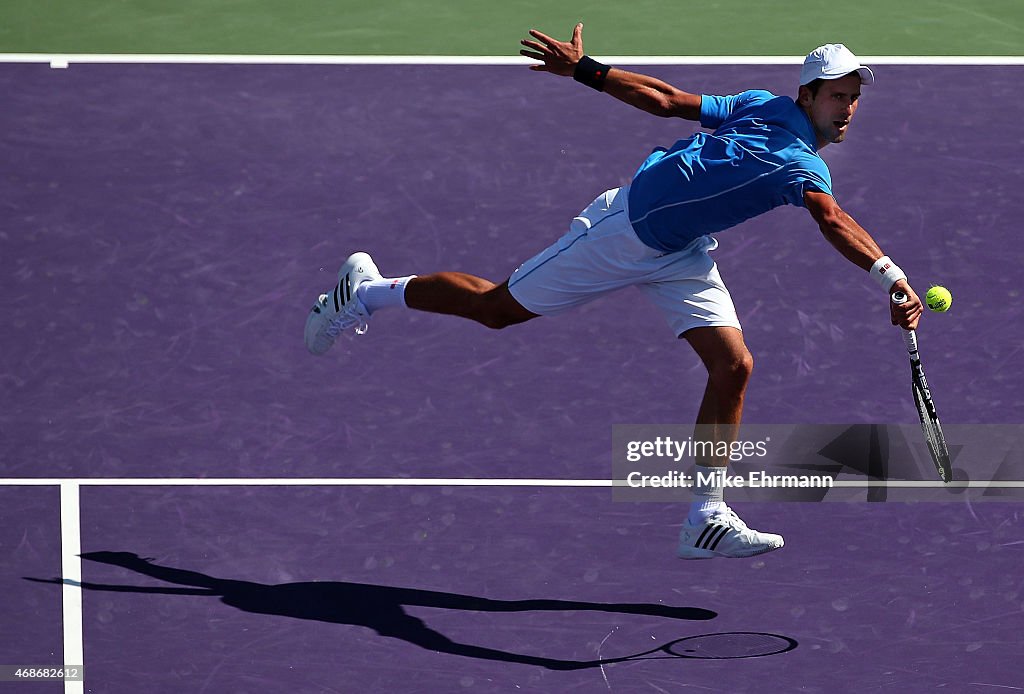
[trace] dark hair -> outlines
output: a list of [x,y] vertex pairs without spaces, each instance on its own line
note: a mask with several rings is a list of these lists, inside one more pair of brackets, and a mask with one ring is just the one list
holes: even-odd
[[811,92],[812,98],[816,98],[818,92],[820,88],[825,81],[823,78],[819,78],[810,82],[805,85]]

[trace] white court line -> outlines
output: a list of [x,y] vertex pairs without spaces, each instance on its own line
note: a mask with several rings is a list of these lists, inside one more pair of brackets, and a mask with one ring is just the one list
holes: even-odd
[[981,480],[944,482],[936,480],[932,481],[904,480],[835,480],[832,486],[839,487],[866,488],[871,487],[904,488],[937,488],[941,489],[960,488],[978,488],[982,489],[997,488],[1024,488],[1024,480],[1011,480],[989,481]]
[[[65,68],[72,64],[182,64],[281,65],[530,65],[536,62],[521,56],[434,56],[412,55],[233,55],[198,54],[69,54],[8,53],[0,55],[0,63],[45,63],[54,68]],[[803,63],[803,56],[600,56],[602,60],[614,65],[796,65]],[[979,66],[1024,65],[1024,56],[861,56],[861,60],[867,64]]]
[[[68,667],[73,665],[83,667],[84,677],[84,655],[82,589],[80,585],[82,578],[80,516],[80,486],[71,480],[60,483],[62,576],[64,580],[62,591],[63,615],[63,664]],[[84,692],[84,681],[69,681],[65,680],[64,694],[79,694]]]
[[[399,486],[530,487],[577,488],[625,487],[629,485],[625,480],[597,479],[436,478],[0,478],[0,486],[61,486],[63,502],[65,486],[147,486]],[[1001,488],[1024,488],[1024,480],[1007,480],[991,481],[983,480],[957,481],[946,483],[936,480],[835,480],[832,486],[852,488],[885,487],[892,488],[978,488],[982,489]]]
[[50,486],[68,483],[84,486],[515,486],[538,487],[613,487],[612,480],[586,479],[452,478],[0,478],[0,486]]

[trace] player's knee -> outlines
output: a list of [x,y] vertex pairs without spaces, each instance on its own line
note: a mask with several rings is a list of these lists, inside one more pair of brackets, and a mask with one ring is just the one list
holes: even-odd
[[716,362],[711,371],[711,377],[719,386],[733,390],[742,390],[746,387],[753,370],[753,358],[749,351],[744,352],[721,359]]
[[476,303],[476,320],[488,328],[499,330],[522,322],[531,316],[514,300],[506,289],[502,287],[496,287],[478,295]]
[[745,381],[750,379],[754,366],[754,362],[752,354],[747,350],[739,359],[736,368],[737,372],[740,373]]
[[510,323],[499,302],[497,302],[491,292],[481,292],[474,298],[472,308],[472,316],[474,320],[488,328],[498,330],[508,326]]

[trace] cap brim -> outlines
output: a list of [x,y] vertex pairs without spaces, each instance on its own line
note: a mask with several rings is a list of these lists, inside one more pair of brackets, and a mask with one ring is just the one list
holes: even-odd
[[873,72],[866,66],[860,65],[853,69],[845,69],[838,71],[833,74],[822,74],[818,72],[813,72],[809,74],[802,74],[800,84],[802,87],[817,79],[832,80],[844,77],[852,72],[856,71],[861,79],[861,83],[867,85],[873,84],[874,80]]
[[870,68],[866,66],[861,66],[856,69],[861,79],[861,83],[867,85],[873,84],[874,80],[874,75]]

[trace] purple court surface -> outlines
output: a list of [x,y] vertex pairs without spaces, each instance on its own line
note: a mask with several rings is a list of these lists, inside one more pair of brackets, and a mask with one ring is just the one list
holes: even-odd
[[[40,586],[22,579],[27,576],[48,578],[61,575],[60,503],[58,490],[53,487],[18,488],[3,486],[0,490],[0,579],[2,583],[0,623],[0,659],[4,664],[51,665],[60,664],[63,645],[61,621],[62,617],[60,590],[52,588],[43,593],[38,590]],[[58,682],[22,683],[16,691],[35,692],[58,692],[63,690]],[[14,685],[0,683],[0,688]]]
[[[312,66],[2,65],[0,228],[0,478],[609,478],[613,425],[692,422],[704,384],[703,368],[636,291],[624,291],[568,314],[497,332],[447,317],[392,311],[374,316],[369,333],[314,359],[300,338],[307,309],[352,250],[369,250],[386,276],[457,269],[499,280],[560,235],[573,215],[605,189],[626,183],[650,149],[689,135],[695,124],[655,119],[571,82],[512,66]],[[683,562],[672,557],[682,505],[614,502],[607,488],[155,486],[81,487],[86,692],[196,692],[1011,691],[1024,688],[1019,659],[1024,611],[1024,530],[1018,502],[973,502],[961,493],[929,503],[745,503],[737,509],[754,526],[786,535],[784,550],[750,560]],[[1024,67],[879,66],[845,142],[825,149],[839,201],[907,272],[918,291],[942,282],[955,296],[951,312],[926,316],[918,333],[933,392],[945,425],[1019,427],[1024,420],[1019,361],[1024,340],[1019,222],[1024,216],[1020,85]],[[788,207],[722,234],[715,257],[734,296],[756,364],[745,411],[750,424],[914,424],[906,355],[877,287],[827,245],[806,212]],[[56,488],[2,486],[0,664],[59,662],[62,640],[60,501]],[[753,87],[793,93],[794,66],[675,66],[647,70],[693,92],[730,93]],[[24,691],[61,691],[59,683],[23,684]]]

